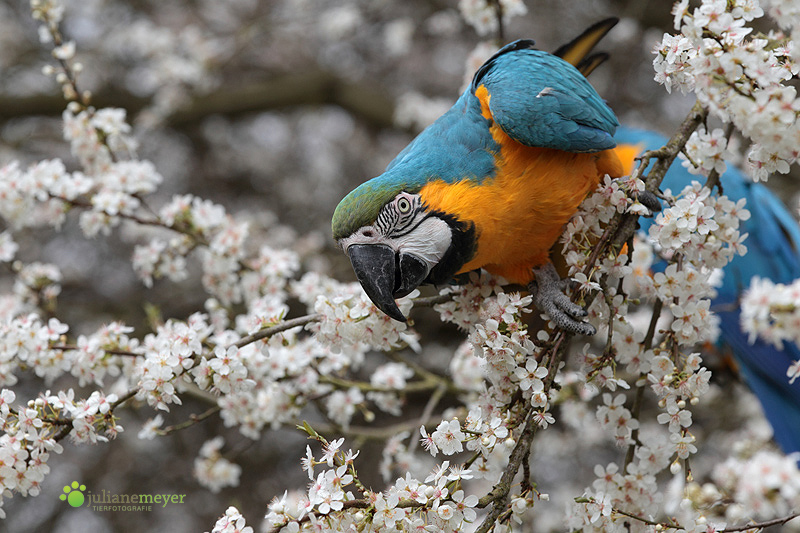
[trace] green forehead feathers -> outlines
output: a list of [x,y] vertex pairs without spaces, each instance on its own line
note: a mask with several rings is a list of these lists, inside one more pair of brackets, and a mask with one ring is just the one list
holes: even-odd
[[339,204],[335,210],[332,220],[332,230],[334,239],[338,240],[350,235],[360,228],[375,222],[382,207],[392,200],[397,194],[403,190],[403,184],[390,184],[375,178],[362,184],[347,195]]

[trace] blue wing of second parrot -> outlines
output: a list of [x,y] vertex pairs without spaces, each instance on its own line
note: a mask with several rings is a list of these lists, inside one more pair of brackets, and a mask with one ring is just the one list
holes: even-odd
[[[741,330],[739,298],[755,275],[779,283],[788,283],[800,277],[800,226],[780,200],[764,185],[752,181],[735,168],[729,168],[721,178],[724,193],[732,201],[746,198],[746,206],[752,217],[740,224],[740,232],[750,234],[745,243],[749,251],[743,256],[736,256],[724,269],[723,283],[711,305],[720,317],[721,342],[732,351],[746,382],[759,399],[768,420],[773,427],[775,440],[786,453],[800,451],[800,381],[790,384],[787,375],[787,369],[793,361],[800,359],[800,349],[794,343],[785,343],[782,351],[760,340],[750,343],[747,335]],[[659,149],[668,139],[653,132],[622,127],[614,135],[618,145],[641,145],[643,150]],[[662,184],[662,188],[670,188],[674,193],[698,178],[679,165],[672,165]],[[653,219],[641,219],[642,229],[646,231]]]

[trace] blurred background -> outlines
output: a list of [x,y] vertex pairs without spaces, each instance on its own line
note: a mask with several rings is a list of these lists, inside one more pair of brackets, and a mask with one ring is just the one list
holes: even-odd
[[[152,161],[166,181],[148,203],[158,208],[176,194],[191,193],[224,205],[231,214],[251,220],[259,238],[300,252],[306,270],[323,271],[342,281],[354,280],[349,264],[330,239],[329,218],[340,199],[357,184],[377,174],[421,130],[455,101],[475,69],[499,44],[494,31],[482,36],[464,22],[456,0],[266,0],[134,0],[67,0],[62,32],[77,43],[77,58],[84,66],[78,85],[93,92],[93,105],[125,108],[139,142],[138,157]],[[141,422],[155,414],[146,408],[125,411],[120,442],[78,447],[65,443],[65,454],[51,460],[52,471],[40,497],[9,500],[0,532],[207,531],[230,503],[237,506],[257,529],[269,500],[292,483],[301,488],[305,482],[298,463],[305,441],[298,431],[265,432],[258,442],[248,440],[215,419],[165,438],[146,441],[135,438]],[[554,50],[597,21],[613,15],[622,19],[598,47],[612,55],[590,80],[626,125],[648,127],[669,135],[693,105],[694,97],[668,93],[653,81],[651,48],[673,27],[670,1],[600,0],[571,2],[526,0],[527,14],[513,18],[505,28],[505,41],[531,37],[542,50]],[[135,276],[129,260],[138,235],[122,226],[108,238],[85,239],[77,225],[77,216],[70,216],[62,232],[28,230],[16,236],[22,261],[36,260],[60,265],[64,276],[57,314],[79,334],[116,319],[146,331],[146,302],[156,304],[163,317],[183,318],[201,308],[206,297],[196,276],[178,284],[162,281],[147,290]],[[41,43],[26,0],[0,2],[0,166],[17,159],[22,167],[42,159],[61,158],[72,171],[78,167],[62,137],[63,98],[55,81],[41,73],[50,55]],[[57,497],[64,485],[78,479],[92,490],[187,494],[186,505],[140,513],[102,513],[66,507]],[[226,435],[228,457],[243,466],[241,486],[212,495],[192,478],[192,463],[202,442],[218,434]],[[443,328],[436,319],[424,338],[435,346],[425,353],[431,364],[445,368],[454,343],[464,338],[453,328]],[[792,176],[768,182],[790,206],[797,206]],[[35,397],[45,385],[25,375],[17,397]],[[206,408],[190,403],[166,416],[168,425]],[[564,473],[542,465],[541,479],[554,482],[544,491],[555,491]],[[595,455],[582,460],[574,450],[557,452],[587,468],[604,460]],[[547,431],[536,448],[558,448],[559,431]],[[377,463],[381,447],[365,448],[361,459]],[[752,425],[742,431],[764,432],[763,423],[755,412]],[[717,419],[710,415],[702,427],[715,432]],[[10,276],[0,278],[0,290],[7,292]],[[619,458],[611,447],[608,460]],[[370,479],[380,487],[378,473]]]

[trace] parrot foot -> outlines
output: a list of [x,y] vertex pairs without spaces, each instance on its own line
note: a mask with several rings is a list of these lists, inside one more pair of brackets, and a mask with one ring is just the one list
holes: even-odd
[[528,286],[536,306],[541,311],[545,312],[554,323],[559,327],[574,334],[590,336],[595,334],[596,330],[592,325],[579,320],[587,316],[586,310],[571,301],[563,291],[568,284],[568,280],[561,280],[552,263],[548,263],[534,270],[535,278]]
[[644,190],[633,194],[633,199],[637,201],[646,207],[650,211],[649,215],[644,215],[651,217],[655,213],[661,211],[662,207],[658,196],[654,193],[650,191]]

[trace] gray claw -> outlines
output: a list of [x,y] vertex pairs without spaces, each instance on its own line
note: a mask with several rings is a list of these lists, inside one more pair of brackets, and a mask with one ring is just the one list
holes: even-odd
[[647,216],[653,216],[653,213],[661,211],[662,207],[659,199],[657,195],[650,191],[645,190],[634,194],[634,199],[649,209],[650,213],[651,214]]
[[586,310],[571,301],[563,292],[565,280],[561,280],[552,263],[548,263],[534,270],[535,278],[529,286],[535,304],[540,311],[544,311],[557,326],[574,334],[590,336],[596,334],[596,330],[592,325],[578,319],[588,316]]

